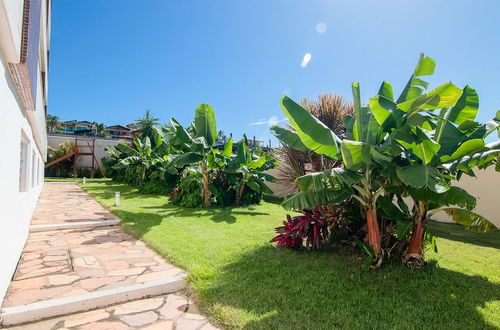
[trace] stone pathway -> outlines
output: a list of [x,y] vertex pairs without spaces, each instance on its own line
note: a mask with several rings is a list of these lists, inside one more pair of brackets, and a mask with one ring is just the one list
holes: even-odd
[[142,243],[124,232],[119,228],[115,226],[90,229],[64,230],[31,233],[29,237],[13,281],[10,286],[2,307],[11,307],[56,298],[73,296],[100,290],[104,290],[121,286],[147,282],[180,275],[184,273],[181,269],[169,264]]
[[77,184],[70,182],[54,182],[50,183],[45,183],[35,210],[32,219],[31,225],[70,223],[76,222],[109,220],[118,218],[105,209],[90,196],[83,191]]
[[[30,308],[48,302],[53,304],[68,297],[78,299],[94,294],[107,294],[116,290],[126,291],[141,284],[150,285],[166,279],[184,278],[185,274],[182,270],[168,263],[140,241],[125,233],[117,226],[43,231],[30,233],[17,270],[2,305],[2,311],[29,304],[26,311],[30,313]],[[67,328],[90,329],[124,329],[148,325],[148,329],[168,329],[174,326],[178,329],[208,329],[212,327],[198,312],[196,308],[185,296],[176,293],[148,299],[144,299],[88,312],[64,316],[23,326],[19,329],[48,329]],[[45,183],[41,196],[33,217],[32,225],[59,223],[75,223],[83,221],[100,221],[116,218],[73,183]],[[104,306],[112,304],[112,299],[110,303],[99,303],[94,306]],[[85,311],[89,309],[83,307],[77,311]],[[123,298],[114,302],[124,302]]]
[[188,299],[183,292],[172,294],[145,299],[135,301],[86,312],[74,314],[67,316],[54,318],[47,320],[26,325],[8,328],[12,330],[43,330],[48,329],[52,330],[61,329],[96,330],[146,329],[151,330],[193,330],[197,329],[204,330],[216,330],[199,312],[195,305]]

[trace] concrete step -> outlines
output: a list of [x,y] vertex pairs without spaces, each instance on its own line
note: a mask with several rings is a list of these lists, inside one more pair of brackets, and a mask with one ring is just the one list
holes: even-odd
[[81,221],[69,223],[58,223],[50,224],[30,225],[30,232],[38,232],[69,229],[74,229],[89,228],[111,226],[118,225],[120,222],[120,220],[114,219],[109,220],[93,221]]
[[184,279],[186,274],[180,275],[160,280],[152,281],[104,290],[101,290],[75,296],[53,299],[17,306],[2,308],[0,316],[0,325],[5,326],[17,325],[53,317],[92,310],[117,304],[160,295],[177,292],[185,288],[186,284]]

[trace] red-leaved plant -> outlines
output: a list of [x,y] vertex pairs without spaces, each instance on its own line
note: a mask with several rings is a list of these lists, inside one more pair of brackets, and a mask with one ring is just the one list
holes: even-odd
[[277,227],[274,229],[278,235],[269,242],[277,242],[277,246],[285,246],[296,249],[300,248],[305,244],[306,248],[317,250],[321,248],[323,241],[328,240],[328,222],[323,217],[319,211],[319,207],[316,207],[314,211],[304,209],[303,211],[297,211],[303,215],[292,217],[287,214],[287,220],[283,221],[283,226]]

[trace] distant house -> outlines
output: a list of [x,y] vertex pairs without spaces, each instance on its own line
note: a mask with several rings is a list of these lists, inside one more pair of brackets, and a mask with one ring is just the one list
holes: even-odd
[[131,130],[131,131],[135,131],[138,130],[138,126],[135,124],[128,124],[125,126]]
[[114,126],[109,126],[106,128],[111,136],[111,137],[118,138],[129,138],[133,137],[131,135],[132,129],[128,127],[130,125],[125,126],[119,125],[112,125]]
[[66,121],[61,123],[61,127],[60,130],[62,133],[69,134],[87,134],[92,132],[93,125],[92,123],[87,121],[82,121],[72,120],[70,121]]

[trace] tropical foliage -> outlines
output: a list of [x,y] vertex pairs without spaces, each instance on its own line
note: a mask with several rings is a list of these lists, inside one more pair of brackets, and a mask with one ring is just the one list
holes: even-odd
[[317,206],[335,204],[352,199],[358,204],[365,221],[366,241],[373,259],[372,267],[377,268],[381,265],[385,252],[390,252],[390,246],[383,246],[383,238],[387,230],[392,230],[395,237],[403,241],[412,230],[404,261],[408,265],[423,266],[423,246],[426,235],[426,224],[430,216],[440,211],[448,213],[454,220],[471,228],[486,230],[494,227],[490,222],[471,211],[475,205],[475,199],[463,190],[452,186],[454,179],[459,180],[463,174],[474,175],[473,168],[484,168],[498,162],[500,143],[485,144],[484,139],[499,127],[498,117],[485,124],[474,122],[479,106],[477,92],[468,86],[461,89],[449,82],[425,93],[429,84],[419,77],[433,74],[435,66],[434,60],[422,54],[416,67],[400,96],[395,100],[391,83],[383,82],[377,95],[371,98],[366,106],[361,104],[359,84],[353,83],[354,114],[344,119],[345,138],[341,138],[307,110],[286,96],[281,99],[281,107],[289,119],[293,130],[273,127],[272,131],[285,145],[298,150],[306,149],[331,161],[342,162],[342,167],[319,171],[296,178],[301,191],[285,199],[282,205],[288,209],[313,209]]
[[[293,128],[289,127],[285,128],[274,126],[272,130],[274,134],[284,141],[277,152],[281,165],[278,169],[277,183],[281,185],[281,189],[290,193],[298,191],[298,187],[296,183],[297,178],[311,171],[319,171],[338,166],[338,162],[329,160],[322,156],[311,151],[297,141],[288,141],[287,137],[295,138],[293,135],[288,134],[288,130]],[[320,94],[317,99],[302,99],[301,106],[312,114],[336,134],[341,138],[345,137],[346,131],[343,122],[347,116],[352,115],[353,109],[353,104],[348,102],[345,98],[339,95],[329,94]],[[288,147],[293,144],[295,148]]]
[[219,151],[216,139],[222,135],[217,131],[215,115],[211,105],[202,104],[196,107],[194,121],[188,130],[172,118],[170,124],[161,128],[153,127],[152,133],[142,132],[144,136],[135,138],[132,146],[122,143],[108,149],[109,158],[104,160],[107,174],[117,181],[124,182],[138,187],[141,192],[169,194],[169,199],[173,204],[186,207],[194,207],[216,205],[221,206],[259,203],[263,193],[272,193],[264,181],[272,181],[273,177],[263,172],[276,166],[276,160],[270,154],[254,148],[249,148],[245,138],[237,144],[236,153],[233,155],[233,138],[229,139]]
[[[196,109],[191,132],[180,125],[173,117],[169,126],[163,128],[163,135],[178,152],[171,160],[171,165],[177,168],[185,168],[184,173],[185,177],[198,177],[201,182],[201,198],[203,207],[209,206],[214,202],[219,205],[228,205],[228,200],[237,205],[241,205],[246,187],[258,194],[257,203],[262,193],[273,193],[263,181],[273,181],[273,177],[262,172],[276,166],[275,160],[268,154],[259,150],[249,148],[245,138],[237,144],[237,153],[233,156],[233,139],[229,138],[221,151],[216,147],[218,134],[215,115],[211,106],[207,104],[201,104]],[[181,188],[172,199],[174,203],[184,200],[193,200],[189,197],[181,197],[184,192]],[[190,184],[185,185],[187,191],[195,191],[193,184],[193,179],[189,178]]]
[[47,115],[46,121],[46,125],[48,133],[54,133],[59,131],[61,127],[61,125],[59,117],[54,115]]
[[159,125],[159,118],[154,117],[149,109],[147,109],[144,114],[144,116],[135,120],[136,124],[138,128],[138,137],[142,139],[149,137],[150,141],[154,139],[156,134],[156,129]]

